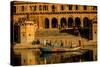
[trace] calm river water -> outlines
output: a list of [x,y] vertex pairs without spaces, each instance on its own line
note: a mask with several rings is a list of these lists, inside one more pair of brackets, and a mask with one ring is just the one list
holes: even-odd
[[38,50],[40,49],[22,49],[20,50],[13,50],[11,53],[11,64],[15,66],[24,65],[30,65],[45,64],[49,64],[62,63],[77,62],[89,61],[93,61],[93,55],[92,51],[86,51],[88,50],[83,51],[85,50],[73,52],[61,52],[57,53],[59,52],[54,53],[50,53],[46,52],[48,53],[44,53],[40,51]]

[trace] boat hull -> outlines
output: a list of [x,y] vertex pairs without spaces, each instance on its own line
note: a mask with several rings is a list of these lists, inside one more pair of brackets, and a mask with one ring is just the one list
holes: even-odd
[[72,52],[77,51],[81,49],[81,47],[68,48],[48,48],[44,47],[46,48],[40,48],[40,51],[43,52]]

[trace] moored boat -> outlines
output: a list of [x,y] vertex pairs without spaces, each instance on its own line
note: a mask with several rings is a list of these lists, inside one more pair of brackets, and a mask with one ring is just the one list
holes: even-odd
[[56,48],[58,47],[54,48],[48,48],[46,47],[40,48],[41,53],[42,52],[68,52],[77,51],[81,49],[81,47],[79,46],[77,47],[65,48]]

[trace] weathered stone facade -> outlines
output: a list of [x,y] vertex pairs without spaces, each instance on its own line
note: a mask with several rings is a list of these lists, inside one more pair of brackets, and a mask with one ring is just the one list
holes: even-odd
[[[97,37],[96,27],[97,29],[97,7],[95,6],[79,5],[62,4],[50,3],[45,3],[29,2],[12,2],[12,16],[11,14],[12,18],[13,24],[18,23],[20,22],[18,21],[22,21],[26,19],[29,20],[34,21],[37,25],[39,30],[58,30],[59,26],[61,28],[67,28],[65,29],[72,28],[74,27],[72,26],[81,27],[89,27],[89,24],[92,24],[93,28],[92,26],[93,30],[93,38],[94,40],[96,35]],[[94,35],[95,33],[95,37]]]

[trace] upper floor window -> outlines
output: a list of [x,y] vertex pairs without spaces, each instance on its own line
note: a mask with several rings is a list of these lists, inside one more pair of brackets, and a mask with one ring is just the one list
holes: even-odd
[[83,6],[83,9],[86,10],[87,10],[87,6]]
[[72,10],[72,5],[69,5],[69,10]]
[[52,11],[55,11],[55,7],[56,6],[52,5]]
[[36,11],[36,6],[34,6],[34,11]]
[[43,8],[43,10],[48,10],[48,6],[46,5],[44,5]]
[[30,6],[30,8],[32,11],[36,11],[36,6]]
[[21,5],[21,10],[24,11],[25,10],[23,5],[22,7]]
[[12,10],[15,14],[16,12],[16,6],[13,6]]
[[48,4],[46,7],[47,11],[48,9]]
[[64,10],[64,5],[61,5],[61,10]]
[[75,8],[77,11],[79,8],[79,6],[77,4]]
[[97,6],[93,6],[93,10],[97,10]]
[[42,6],[40,4],[39,6],[39,10],[42,10]]
[[31,9],[32,7],[32,11],[36,11],[36,6],[32,6]]

